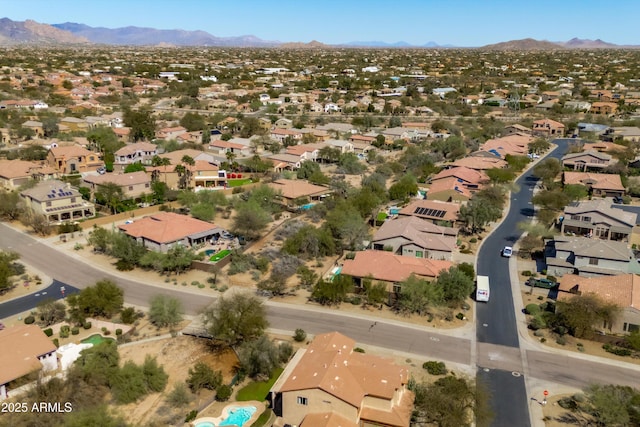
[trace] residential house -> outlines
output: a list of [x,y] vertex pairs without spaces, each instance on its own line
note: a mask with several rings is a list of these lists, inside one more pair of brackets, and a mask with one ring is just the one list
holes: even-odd
[[189,186],[193,188],[196,191],[208,189],[208,190],[226,188],[228,183],[228,176],[226,170],[220,170],[219,167],[206,161],[199,160],[192,166],[187,166],[191,172],[191,182]]
[[610,333],[621,334],[636,332],[640,332],[640,277],[636,274],[623,274],[615,276],[585,277],[566,273],[559,281],[557,301],[566,301],[577,295],[586,295],[590,294],[598,296],[602,300],[617,306],[622,310],[612,323],[603,325],[600,330],[608,329]]
[[112,129],[119,141],[127,142],[130,138],[130,134],[131,130],[129,127],[114,127]]
[[473,157],[475,156],[466,157],[458,159],[451,163],[451,166],[458,167],[463,167],[479,171],[485,171],[488,169],[498,168],[500,169],[505,168],[509,165],[506,161],[493,155],[489,157],[479,156]]
[[330,139],[332,137],[328,131],[324,131],[313,128],[303,128],[298,130],[303,134],[303,138],[304,140],[306,135],[310,135],[312,139],[318,142],[324,142]]
[[582,237],[558,236],[547,242],[545,250],[545,260],[548,274],[555,276],[562,276],[566,274],[576,274],[587,277],[610,275],[616,275],[628,273],[640,273],[640,266],[626,242],[607,240],[593,239]]
[[542,119],[540,120],[534,120],[532,127],[532,131],[534,135],[543,136],[548,138],[555,137],[563,137],[565,132],[565,125],[559,122],[549,119]]
[[44,136],[43,123],[39,121],[31,120],[29,120],[24,122],[21,126],[26,129],[30,129],[34,132],[34,137],[39,138],[43,138]]
[[176,150],[176,151],[159,154],[160,158],[168,158],[172,165],[183,164],[182,160],[185,156],[189,157],[195,161],[199,160],[208,162],[214,164],[218,164],[222,161],[227,160],[222,158],[217,157],[211,153],[206,152],[194,149],[184,149],[182,150]]
[[561,233],[574,233],[580,236],[586,236],[600,239],[622,241],[628,242],[638,218],[636,213],[628,212],[618,209],[614,209],[610,201],[605,199],[597,199],[573,203],[565,208],[561,228]]
[[316,129],[331,132],[356,134],[357,130],[354,126],[348,123],[331,122],[323,125],[316,126]]
[[622,196],[625,192],[625,188],[622,184],[620,175],[614,174],[608,174],[584,172],[563,172],[563,181],[564,185],[578,184],[588,187],[593,196],[606,197],[611,197]]
[[183,134],[187,132],[187,129],[181,126],[176,126],[174,127],[168,127],[162,128],[156,131],[155,137],[158,139],[165,140],[177,139],[178,136]]
[[46,372],[58,369],[56,353],[57,347],[53,342],[42,330],[39,326],[32,324],[12,326],[0,330],[0,340],[4,349],[0,353],[0,400],[6,400],[15,381],[31,373],[41,371]]
[[513,124],[506,126],[503,131],[505,135],[519,134],[532,135],[533,133],[532,129],[531,129],[519,124]]
[[135,200],[140,199],[142,195],[151,193],[151,178],[145,171],[137,171],[130,173],[113,173],[101,175],[87,175],[83,177],[83,185],[89,188],[94,195],[99,189],[107,184],[115,184],[122,190],[123,198]]
[[312,202],[321,201],[330,194],[332,190],[327,187],[311,184],[304,180],[280,179],[266,185],[278,192],[278,197],[288,209],[297,209],[304,204],[308,205]]
[[58,124],[60,132],[71,131],[86,131],[89,129],[89,125],[84,119],[80,119],[75,117],[62,117]]
[[483,144],[481,145],[480,150],[492,154],[497,157],[504,159],[507,154],[523,156],[529,154],[529,145],[534,139],[531,135],[513,134],[506,136],[488,140]]
[[33,179],[40,181],[51,179],[58,178],[58,173],[56,169],[41,164],[36,162],[17,160],[6,160],[2,159],[0,162],[0,187],[9,190],[15,190]]
[[345,260],[340,274],[351,276],[354,280],[355,286],[361,288],[364,280],[380,281],[386,283],[386,289],[390,296],[400,293],[400,284],[412,275],[425,279],[435,279],[441,271],[449,269],[454,263],[444,260],[438,260],[397,255],[391,252],[374,250],[357,251],[354,258]]
[[277,128],[272,130],[270,136],[274,139],[281,143],[282,143],[288,138],[298,142],[302,140],[303,134],[297,130],[287,129],[279,129]]
[[213,240],[218,239],[225,230],[216,225],[187,216],[169,212],[160,212],[135,220],[128,224],[122,224],[117,227],[124,233],[151,250],[161,252],[165,252],[177,245],[182,245],[188,247],[197,247]]
[[203,131],[198,131],[184,132],[176,137],[176,141],[181,144],[187,143],[198,144],[202,144],[202,139]]
[[371,244],[373,250],[388,250],[398,255],[451,261],[453,252],[456,248],[458,229],[440,226],[414,216],[404,216],[386,220],[374,235]]
[[157,145],[145,142],[136,142],[138,143],[129,144],[121,148],[114,153],[115,158],[114,167],[124,169],[127,165],[135,163],[140,163],[144,165],[150,165],[154,156],[158,155]]
[[448,180],[453,177],[457,183],[472,192],[474,192],[482,188],[483,184],[487,183],[489,179],[485,172],[469,168],[462,166],[464,167],[455,167],[448,169],[444,169],[431,178],[431,183],[434,184],[441,180]]
[[277,129],[292,129],[293,127],[293,121],[289,119],[283,118],[279,118],[274,124],[274,128]]
[[456,202],[458,203],[465,202],[471,199],[473,193],[469,189],[460,183],[457,178],[452,176],[445,178],[443,178],[431,183],[427,191],[426,197],[430,200],[436,200],[446,202]]
[[562,157],[562,164],[564,168],[573,168],[573,170],[584,171],[602,170],[610,166],[615,163],[611,155],[593,150],[587,150],[587,151],[576,153],[571,153]]
[[258,123],[261,130],[266,131],[270,131],[272,127],[272,124],[270,119],[264,117],[260,117],[258,120]]
[[618,104],[613,102],[594,102],[591,107],[589,112],[593,114],[604,115],[612,115],[616,113],[618,108]]
[[291,155],[299,156],[301,161],[317,161],[319,157],[319,151],[326,146],[324,143],[314,143],[312,144],[305,144],[288,146],[285,150],[285,153]]
[[633,126],[625,126],[623,127],[614,127],[608,128],[605,132],[603,136],[605,140],[609,141],[622,140],[630,142],[640,142],[640,128]]
[[435,224],[448,224],[446,225],[451,226],[457,221],[460,208],[460,203],[449,203],[437,200],[424,200],[420,199],[413,201],[403,208],[398,213],[399,216],[410,216],[419,218],[430,221]]
[[370,136],[358,134],[353,134],[355,135],[350,136],[349,141],[353,143],[363,143],[367,145],[372,145],[376,140],[375,136]]
[[352,153],[355,151],[353,142],[342,140],[330,139],[325,141],[324,140],[324,144],[336,149],[340,150],[341,154]]
[[64,174],[75,174],[85,172],[95,171],[100,168],[105,166],[99,154],[88,150],[78,145],[72,146],[61,146],[51,147],[47,155],[46,164]]
[[355,341],[337,332],[318,334],[306,349],[302,348],[296,353],[282,374],[271,388],[268,398],[276,416],[276,425],[308,427],[350,427],[367,426],[410,427],[414,395],[407,387],[410,376],[407,368],[398,365],[392,360],[355,351],[356,345]]
[[563,108],[570,109],[577,111],[589,112],[592,106],[591,102],[585,101],[575,101],[571,100],[573,101],[566,101]]
[[387,128],[380,131],[380,133],[384,136],[387,143],[392,143],[396,140],[414,141],[419,140],[421,136],[426,137],[425,131],[421,132],[415,129],[411,129],[400,127],[395,127],[393,128]]
[[228,141],[218,140],[214,140],[209,143],[209,150],[219,155],[226,156],[228,152],[238,157],[247,156],[251,154],[251,148],[249,145],[245,145]]
[[75,189],[71,188],[70,184],[55,179],[38,182],[33,188],[22,191],[20,194],[25,201],[27,208],[35,214],[44,216],[50,224],[86,219],[95,216],[95,206],[90,202],[84,200],[79,192]]
[[296,155],[283,153],[281,154],[273,154],[266,157],[265,159],[270,161],[274,164],[273,169],[276,172],[281,172],[285,170],[295,170],[299,169],[302,161],[299,155]]

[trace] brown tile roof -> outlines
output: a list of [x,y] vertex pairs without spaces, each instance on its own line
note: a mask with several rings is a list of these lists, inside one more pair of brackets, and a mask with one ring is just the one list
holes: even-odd
[[565,125],[559,122],[555,121],[551,119],[541,119],[533,122],[534,125],[538,125],[545,126],[547,125],[553,128],[563,128],[566,126]]
[[120,187],[132,185],[136,185],[150,182],[151,180],[145,171],[137,171],[130,173],[121,173],[113,174],[113,173],[101,175],[87,175],[82,179],[86,182],[97,185],[104,185],[108,183],[114,183]]
[[446,169],[441,171],[432,178],[432,182],[442,179],[450,177],[454,177],[471,184],[480,184],[484,182],[488,181],[488,177],[484,172],[468,168],[469,167],[453,167],[455,168]]
[[362,407],[365,396],[371,396],[392,401],[397,391],[403,388],[409,378],[409,373],[407,368],[396,365],[392,360],[370,355],[354,352],[355,341],[337,332],[317,335],[313,340],[280,388],[280,392],[314,389],[319,389],[338,398],[357,408]]
[[284,129],[276,128],[271,131],[271,134],[289,136],[301,136],[304,135],[300,132],[296,130],[288,129]]
[[566,171],[564,174],[564,184],[579,184],[589,186],[595,189],[614,190],[624,191],[625,189],[621,181],[620,175],[616,174],[593,173],[587,172],[572,172]]
[[606,301],[617,305],[622,308],[631,307],[640,310],[640,276],[633,274],[627,274],[612,276],[593,277],[589,278],[571,274],[566,274],[560,279],[559,286],[559,290],[564,292],[558,293],[558,300],[564,300],[569,299],[575,295],[569,292],[580,292],[581,294],[592,293],[597,295]]
[[30,176],[35,173],[52,174],[56,173],[55,169],[35,162],[18,160],[0,160],[0,177],[9,179]]
[[19,325],[0,330],[0,341],[2,344],[2,351],[0,351],[0,385],[21,377],[29,373],[42,367],[38,357],[56,351],[56,347],[53,343],[37,325]]
[[329,192],[331,190],[327,187],[311,184],[304,180],[298,180],[280,179],[268,184],[268,186],[277,191],[281,192],[282,196],[287,199],[295,199],[299,197],[307,197]]
[[157,146],[155,144],[144,142],[138,142],[133,144],[129,144],[121,148],[114,153],[117,156],[123,156],[135,154],[138,151],[149,152],[153,152],[157,150]]
[[[435,200],[416,200],[400,210],[399,215],[409,215],[424,218],[448,221],[456,221],[457,219],[460,208],[460,204],[456,203],[452,203]],[[444,216],[435,215],[435,212],[429,212],[429,209],[436,211],[444,211]],[[425,211],[417,211],[421,208],[425,209]]]
[[469,200],[472,196],[471,192],[461,183],[459,182],[457,178],[451,176],[445,178],[439,179],[435,181],[430,185],[427,193],[427,197],[434,197],[434,195],[447,191],[454,191],[458,193]]
[[118,226],[120,230],[133,237],[147,239],[161,244],[174,242],[182,239],[188,236],[205,232],[219,228],[216,225],[187,216],[169,212],[160,212],[134,221],[133,223],[120,225]]
[[406,240],[405,245],[411,242],[425,249],[446,252],[451,252],[455,250],[456,246],[456,237],[459,229],[454,228],[442,227],[414,216],[403,216],[395,219],[387,220],[383,224],[377,231],[373,237],[372,241],[377,242],[398,237],[402,237]]
[[158,155],[162,158],[166,158],[170,159],[171,164],[175,165],[183,163],[181,161],[184,156],[188,156],[195,159],[198,156],[204,153],[204,151],[193,149],[184,149],[165,153]]
[[334,412],[324,412],[322,413],[313,413],[306,415],[299,427],[359,427],[359,423],[353,422]]
[[481,150],[486,151],[496,150],[503,158],[506,154],[519,155],[524,155],[528,154],[528,149],[529,143],[535,139],[529,135],[513,134],[499,138],[487,140],[481,147]]
[[476,170],[484,170],[494,168],[504,168],[507,166],[507,162],[497,157],[467,157],[456,160],[451,164],[459,167],[465,167]]
[[52,147],[50,150],[55,158],[70,158],[75,157],[86,156],[94,154],[98,154],[88,150],[85,148],[78,145],[73,145],[71,146],[64,146]]
[[303,144],[297,145],[290,146],[286,148],[286,154],[301,155],[308,152],[312,152],[320,149],[326,147],[326,144]]
[[241,144],[220,140],[214,140],[209,143],[209,146],[213,147],[222,148],[229,148],[241,150],[248,147],[246,147]]
[[433,278],[437,277],[440,271],[449,269],[453,264],[449,261],[436,260],[420,258],[415,258],[397,255],[390,252],[384,251],[367,250],[356,252],[354,260],[345,260],[341,272],[343,274],[358,277],[366,277],[370,276],[376,280],[381,280],[389,282],[401,282],[409,278],[413,273],[417,276]]

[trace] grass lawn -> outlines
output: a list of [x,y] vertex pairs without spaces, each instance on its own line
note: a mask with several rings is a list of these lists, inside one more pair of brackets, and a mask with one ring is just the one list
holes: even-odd
[[244,185],[249,183],[252,182],[251,178],[242,178],[240,179],[228,179],[227,182],[228,187],[236,187]]
[[238,391],[236,397],[236,401],[249,401],[254,400],[261,401],[265,400],[269,391],[275,382],[282,373],[284,369],[282,368],[277,368],[272,374],[269,380],[267,381],[252,382]]
[[379,212],[376,219],[377,219],[378,222],[384,222],[388,216],[387,213],[383,212]]
[[210,259],[211,262],[215,262],[219,261],[231,253],[231,251],[227,249],[225,249],[211,256]]
[[272,415],[272,410],[268,408],[260,415],[260,417],[250,426],[253,427],[263,427]]

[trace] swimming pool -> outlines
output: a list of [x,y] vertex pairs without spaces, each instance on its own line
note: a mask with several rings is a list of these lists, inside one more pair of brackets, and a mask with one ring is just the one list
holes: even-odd
[[94,334],[90,336],[82,340],[81,339],[81,343],[89,343],[94,345],[95,346],[101,343],[109,340],[114,341],[114,339],[110,337],[109,338],[105,337],[104,337],[100,334]]
[[229,413],[228,417],[223,420],[219,423],[219,426],[235,426],[242,427],[253,415],[256,412],[257,408],[253,406],[247,406],[243,407],[233,407],[229,408]]
[[195,427],[215,427],[215,425],[211,422],[207,421],[203,421],[195,424]]
[[307,204],[300,206],[300,210],[308,210],[312,208],[315,204],[316,203],[307,203]]
[[231,253],[231,251],[227,249],[224,249],[210,256],[210,260],[211,262],[215,262],[219,261]]

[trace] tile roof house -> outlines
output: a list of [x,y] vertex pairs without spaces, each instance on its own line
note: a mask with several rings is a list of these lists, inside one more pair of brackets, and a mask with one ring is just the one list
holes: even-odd
[[463,167],[455,167],[442,170],[431,178],[431,182],[435,183],[440,180],[451,178],[455,178],[459,184],[471,191],[475,191],[481,189],[483,184],[488,182],[489,180],[488,176],[484,172],[462,166]]
[[636,274],[624,274],[613,276],[592,277],[588,278],[571,274],[566,274],[560,279],[557,300],[566,301],[576,295],[595,294],[606,302],[616,304],[622,311],[608,328],[611,333],[622,334],[640,331],[640,277]]
[[613,208],[611,202],[605,199],[595,199],[597,200],[584,201],[571,204],[565,208],[563,219],[561,226],[561,233],[574,233],[580,236],[587,236],[599,239],[622,241],[629,241],[633,228],[636,224],[638,215],[632,212],[628,212]]
[[155,135],[157,139],[167,140],[175,139],[180,135],[187,132],[187,129],[181,126],[174,127],[168,127],[157,130]]
[[625,188],[622,183],[620,175],[616,174],[609,174],[585,172],[563,172],[563,181],[564,185],[571,184],[579,184],[588,187],[592,192],[593,196],[611,197],[622,196],[625,192]]
[[154,156],[158,155],[157,145],[145,142],[136,142],[138,143],[128,144],[118,150],[114,153],[115,157],[114,165],[124,166],[135,163],[141,163],[145,165],[150,165]]
[[563,156],[561,160],[564,168],[571,168],[574,170],[585,171],[601,170],[610,166],[615,163],[611,155],[593,150],[588,150],[577,153],[570,153]]
[[296,170],[300,167],[302,160],[299,155],[288,154],[284,153],[278,154],[273,154],[266,157],[265,160],[271,161],[274,165],[273,169],[277,172],[280,172],[284,170]]
[[541,119],[533,122],[532,129],[533,134],[546,137],[560,137],[564,136],[565,130],[565,125],[559,122],[549,119]]
[[144,171],[138,171],[130,173],[112,173],[101,175],[87,175],[83,177],[84,186],[89,187],[93,195],[103,186],[110,183],[116,185],[122,189],[123,194],[125,199],[134,199],[139,198],[144,194],[151,193],[151,177]]
[[209,150],[217,153],[218,154],[226,156],[226,153],[231,153],[237,156],[247,156],[251,154],[251,148],[250,146],[232,142],[228,141],[218,140],[214,140],[209,143]]
[[502,137],[488,140],[483,144],[481,145],[480,150],[483,151],[488,152],[500,158],[504,159],[507,154],[516,155],[527,155],[529,151],[529,145],[534,139],[531,135],[513,134]]
[[90,202],[84,200],[79,192],[71,187],[70,184],[54,179],[37,183],[33,188],[22,191],[20,194],[29,209],[36,214],[43,215],[49,223],[59,223],[84,219],[95,216],[95,206]]
[[488,169],[499,168],[506,168],[508,164],[506,161],[494,156],[489,157],[477,156],[471,156],[455,160],[451,165],[455,167],[464,167],[475,170],[480,171],[484,171]]
[[604,115],[610,115],[615,114],[618,108],[618,104],[613,102],[594,102],[591,107],[589,112],[593,114]]
[[426,197],[430,200],[437,200],[447,202],[464,202],[470,200],[472,196],[472,191],[462,184],[458,179],[453,176],[448,176],[450,177],[443,178],[431,183],[427,191]]
[[613,275],[629,273],[640,273],[640,266],[626,242],[595,239],[584,237],[557,236],[552,240],[547,242],[545,250],[545,258],[548,274],[555,276],[561,276],[565,274],[576,274],[587,277]]
[[95,171],[99,168],[104,167],[104,163],[101,159],[100,154],[90,151],[85,148],[77,145],[71,146],[61,146],[51,147],[47,155],[46,164],[64,174],[72,174],[93,171]]
[[317,335],[307,349],[300,349],[293,358],[269,392],[269,400],[277,418],[276,425],[283,425],[307,427],[345,427],[368,426],[409,427],[413,405],[413,393],[406,388],[410,373],[407,368],[395,364],[392,360],[372,355],[355,352],[355,341],[337,332]]
[[387,251],[367,250],[356,252],[353,260],[345,260],[340,274],[352,276],[357,287],[362,285],[362,279],[370,279],[387,283],[387,291],[390,294],[399,292],[399,288],[397,284],[409,278],[412,274],[416,276],[429,279],[433,279],[437,277],[441,271],[449,269],[453,265],[451,261],[422,258],[408,257],[397,255]]
[[456,248],[458,229],[440,226],[414,216],[404,216],[385,221],[381,227],[375,233],[372,240],[372,250],[385,250],[391,247],[391,252],[404,256],[442,260],[451,260],[453,252]]
[[307,202],[321,200],[333,191],[330,188],[312,184],[304,180],[279,179],[279,180],[266,184],[280,194],[279,195],[286,207],[292,208],[296,207],[296,201],[303,199]]
[[296,141],[302,141],[303,133],[296,130],[290,129],[280,129],[276,128],[271,131],[270,136],[281,143],[284,142],[285,139],[290,138]]
[[625,141],[636,142],[640,141],[640,128],[635,126],[625,126],[623,127],[611,127],[605,131],[604,138],[609,141],[613,141],[617,139],[621,139]]
[[222,227],[184,215],[168,212],[161,212],[133,221],[132,223],[119,225],[118,228],[123,232],[151,250],[162,252],[166,252],[175,245],[180,245],[191,247],[205,243],[213,239],[217,239],[224,231]]
[[403,208],[398,213],[399,216],[414,216],[421,219],[430,221],[436,224],[446,223],[451,226],[457,221],[460,208],[460,203],[450,203],[437,200],[418,199],[413,201]]
[[14,160],[3,160],[0,160],[0,187],[10,190],[16,189],[33,179],[41,181],[51,179],[58,178],[58,171],[55,169],[36,162],[26,161],[16,159]]
[[34,371],[50,371],[58,369],[56,353],[57,347],[36,324],[7,327],[0,330],[0,340],[3,348],[0,354],[0,400],[7,399],[12,382]]

